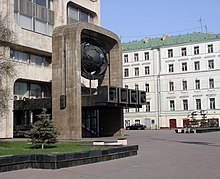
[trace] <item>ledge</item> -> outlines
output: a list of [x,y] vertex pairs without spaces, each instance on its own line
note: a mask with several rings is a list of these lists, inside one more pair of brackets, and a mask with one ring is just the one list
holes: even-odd
[[41,169],[57,169],[75,166],[93,163],[105,161],[122,158],[128,157],[132,156],[137,155],[138,147],[138,145],[132,145],[130,146],[125,146],[115,147],[107,149],[102,149],[87,151],[71,153],[48,154],[25,154],[15,155],[1,156],[0,159],[0,172],[5,172],[10,171],[30,168]]

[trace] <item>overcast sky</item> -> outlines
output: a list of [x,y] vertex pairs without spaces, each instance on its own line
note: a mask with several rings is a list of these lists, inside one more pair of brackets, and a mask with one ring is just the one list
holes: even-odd
[[194,32],[212,32],[220,34],[220,0],[101,0],[101,26],[117,34],[121,38],[122,42],[125,42],[133,40],[139,40],[145,37],[160,37],[164,33],[169,35],[173,35],[184,34]]

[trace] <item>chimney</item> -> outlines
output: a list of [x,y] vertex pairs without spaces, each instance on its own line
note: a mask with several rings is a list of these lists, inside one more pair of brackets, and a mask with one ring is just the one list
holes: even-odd
[[167,34],[163,34],[162,36],[162,40],[165,41],[167,38],[168,37]]
[[144,43],[148,43],[149,39],[150,38],[146,37],[143,39]]

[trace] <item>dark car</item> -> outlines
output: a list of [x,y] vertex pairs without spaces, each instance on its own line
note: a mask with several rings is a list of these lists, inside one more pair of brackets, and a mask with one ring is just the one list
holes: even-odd
[[146,125],[142,124],[133,124],[130,126],[126,126],[126,130],[145,130],[146,129]]

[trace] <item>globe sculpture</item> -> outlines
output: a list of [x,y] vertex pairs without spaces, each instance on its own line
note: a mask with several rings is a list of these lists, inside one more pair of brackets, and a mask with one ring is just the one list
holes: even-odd
[[108,65],[108,60],[107,62],[106,54],[103,48],[95,41],[90,39],[85,39],[81,45],[81,74],[84,78],[88,79],[93,80],[99,79],[103,77]]

